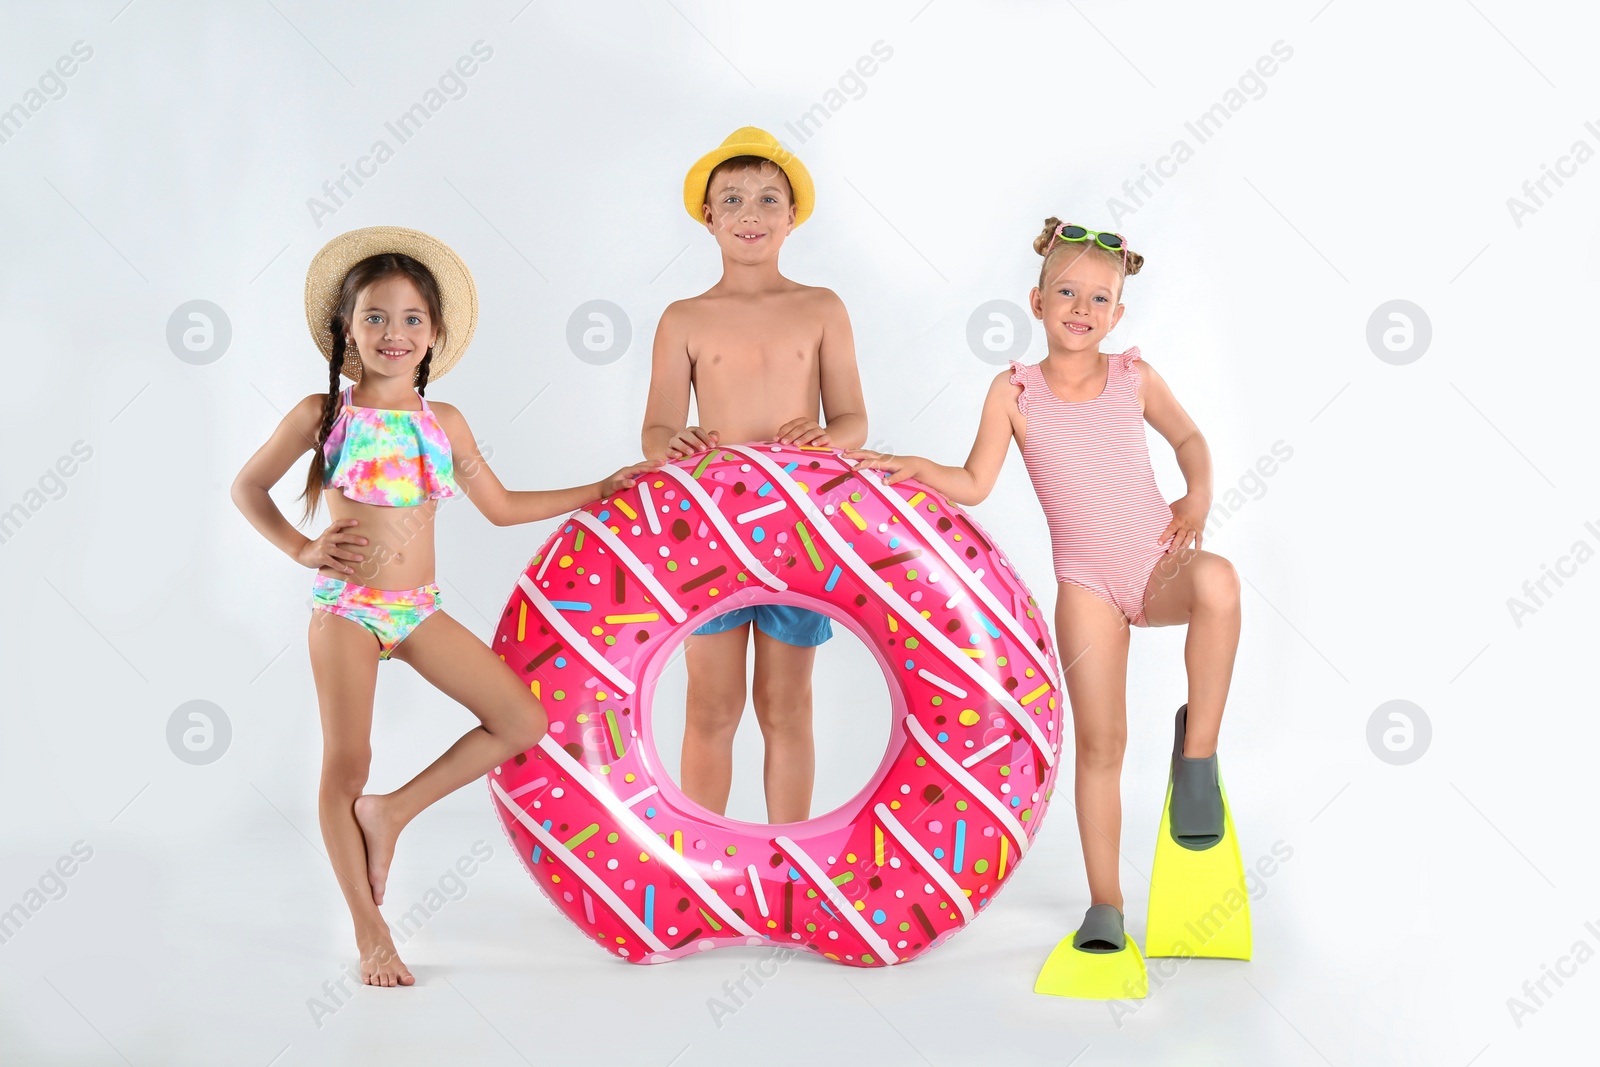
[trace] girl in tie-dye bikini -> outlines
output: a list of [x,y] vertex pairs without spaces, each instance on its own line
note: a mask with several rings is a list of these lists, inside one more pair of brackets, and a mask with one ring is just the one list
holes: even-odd
[[[395,227],[376,227],[346,233],[326,245],[312,261],[307,284],[307,321],[329,367],[327,392],[302,399],[239,473],[232,497],[256,530],[297,562],[316,569],[309,646],[325,738],[318,814],[329,856],[354,921],[364,983],[383,986],[410,985],[415,979],[398,957],[379,907],[396,838],[404,826],[430,804],[539,742],[547,723],[542,705],[488,647],[442,610],[434,575],[434,520],[439,500],[464,494],[494,524],[504,526],[560,516],[631,484],[647,464],[625,468],[593,484],[548,491],[509,492],[488,468],[461,413],[448,404],[430,405],[421,394],[461,359],[476,325],[477,299],[470,272],[451,249],[425,234]],[[403,661],[482,720],[435,761],[392,794],[362,795],[370,761],[370,735],[377,664],[390,658]],[[333,521],[320,535],[308,539],[281,513],[268,492],[307,450],[313,452],[303,497],[307,519],[325,499]],[[340,391],[341,373],[355,383]]]

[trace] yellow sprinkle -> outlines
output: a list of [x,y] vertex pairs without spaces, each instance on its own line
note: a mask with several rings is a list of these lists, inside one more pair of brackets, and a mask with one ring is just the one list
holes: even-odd
[[618,509],[630,520],[636,519],[638,515],[627,503],[620,499],[614,499],[613,502]]
[[874,826],[874,836],[875,862],[878,867],[882,867],[885,863],[885,846],[883,830],[878,826]]
[[1003,879],[1005,874],[1007,862],[1008,850],[1008,839],[1002,834],[1000,844],[1000,850],[997,874],[997,879]]
[[972,726],[977,724],[980,720],[980,715],[973,709],[968,708],[962,711],[959,716],[959,722],[965,726]]
[[961,649],[972,658],[983,658],[986,653],[982,650],[970,648]]
[[600,636],[604,632],[602,626],[594,626],[591,631],[593,635]]
[[926,498],[926,493],[919,491],[915,496],[908,501],[908,506],[914,508],[922,501]]
[[634,774],[630,772],[625,775],[625,782],[630,783],[634,782],[636,778]]
[[537,699],[541,699],[540,686],[539,680],[535,679],[530,682],[530,689],[533,696]]
[[852,505],[848,502],[842,502],[840,506],[840,510],[849,517],[856,527],[864,532],[867,528],[867,524]]
[[517,640],[520,642],[524,640],[526,632],[527,602],[523,601],[519,606],[519,610],[517,630]]
[[863,911],[865,907],[865,899],[859,899],[854,902],[856,910]]
[[681,830],[674,830],[672,834],[672,842],[674,850],[681,856],[683,852],[683,839]]
[[898,625],[896,620],[893,615],[888,615],[887,618],[890,632],[894,633],[898,631]]
[[558,560],[558,567],[565,568],[572,566],[573,558],[569,555],[563,555]]
[[660,615],[656,612],[612,615],[605,616],[605,623],[610,624],[627,624],[659,621]]
[[1020,699],[1020,703],[1025,706],[1033,701],[1046,692],[1052,687],[1048,682],[1043,684]]

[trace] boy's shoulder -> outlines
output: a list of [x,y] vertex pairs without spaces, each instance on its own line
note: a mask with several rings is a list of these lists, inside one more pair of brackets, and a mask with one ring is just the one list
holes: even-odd
[[703,309],[708,309],[735,303],[750,304],[773,300],[796,304],[803,307],[813,307],[819,310],[843,306],[842,301],[834,291],[824,286],[812,286],[786,279],[783,287],[756,293],[729,292],[716,286],[702,293],[674,301],[664,310],[664,314],[692,315]]

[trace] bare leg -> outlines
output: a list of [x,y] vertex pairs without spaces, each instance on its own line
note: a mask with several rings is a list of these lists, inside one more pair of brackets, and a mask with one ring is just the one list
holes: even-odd
[[1121,911],[1123,904],[1119,874],[1121,813],[1120,776],[1126,744],[1126,672],[1129,641],[1127,620],[1116,608],[1080,586],[1060,581],[1056,611],[1056,630],[1072,714],[1076,749],[1074,796],[1092,904],[1111,904]]
[[380,913],[367,878],[367,854],[362,832],[354,815],[354,805],[367,780],[370,764],[370,735],[379,648],[375,637],[358,623],[320,611],[313,611],[308,634],[309,651],[318,697],[324,741],[319,800],[319,821],[327,852],[354,923],[363,983],[381,986],[410,985],[415,980],[396,953],[390,933]]
[[793,646],[755,629],[755,670],[752,694],[764,741],[764,783],[769,823],[799,822],[809,818],[814,781],[815,760],[812,679],[816,648]]
[[1153,573],[1146,590],[1146,622],[1153,626],[1189,624],[1184,653],[1188,680],[1188,708],[1183,755],[1190,758],[1205,758],[1215,752],[1236,656],[1241,626],[1240,587],[1238,575],[1229,560],[1210,552],[1182,549],[1160,561]]
[[685,795],[715,814],[724,815],[731,786],[732,768],[732,745],[746,702],[746,647],[751,624],[745,623],[721,633],[687,637],[685,644],[687,683],[685,723],[680,768],[680,786]]
[[367,845],[368,871],[375,900],[381,903],[389,864],[399,832],[421,811],[458,788],[488,773],[493,767],[539,743],[548,723],[543,707],[512,670],[471,632],[442,611],[433,612],[394,651],[391,658],[404,661],[435,687],[471,711],[483,724],[468,731],[438,758],[399,789],[389,794],[361,796],[353,808]]

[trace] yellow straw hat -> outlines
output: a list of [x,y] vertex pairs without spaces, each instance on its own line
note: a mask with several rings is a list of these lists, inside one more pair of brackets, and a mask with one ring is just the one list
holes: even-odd
[[776,137],[761,128],[747,126],[736,130],[726,138],[718,148],[701,157],[688,171],[684,185],[684,203],[687,211],[697,223],[703,223],[702,207],[705,201],[707,183],[712,172],[720,163],[738,156],[750,155],[770,160],[782,169],[789,180],[796,209],[796,226],[804,222],[812,212],[814,204],[814,185],[808,170],[800,160],[782,147]]
[[[439,288],[443,319],[440,343],[435,346],[429,368],[429,382],[439,379],[460,361],[475,331],[478,312],[477,292],[470,271],[457,253],[438,239],[416,230],[392,226],[376,226],[349,231],[332,239],[314,256],[307,273],[305,299],[308,327],[326,361],[332,358],[333,340],[328,324],[338,304],[345,277],[357,262],[382,253],[403,253],[427,266]],[[341,373],[355,382],[361,376],[360,356],[347,348]]]

